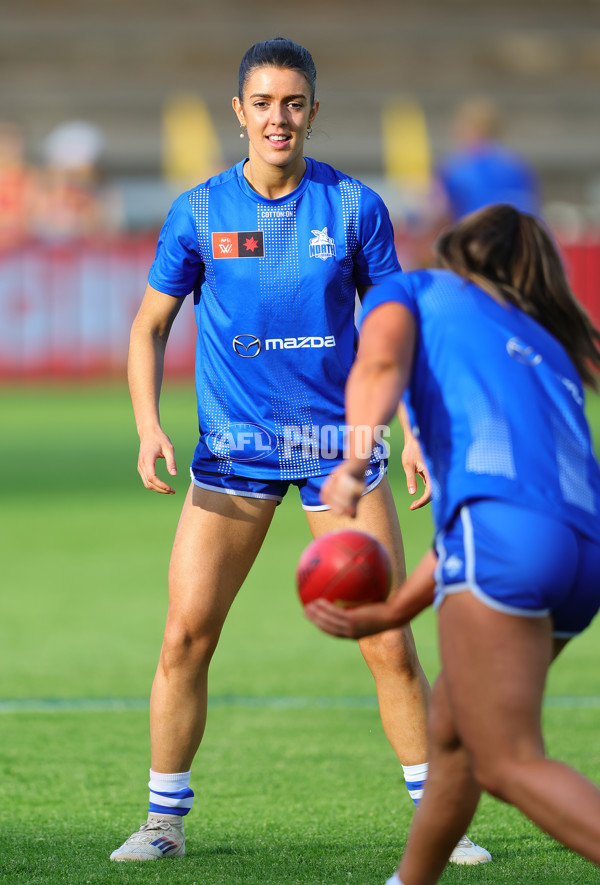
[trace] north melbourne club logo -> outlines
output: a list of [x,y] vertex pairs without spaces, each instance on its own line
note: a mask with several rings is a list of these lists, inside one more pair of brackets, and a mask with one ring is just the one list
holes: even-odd
[[316,257],[323,261],[336,256],[336,247],[334,239],[328,236],[328,228],[324,226],[323,230],[312,230],[313,238],[309,240],[309,253],[310,257]]
[[263,231],[240,231],[236,232],[212,232],[212,250],[214,259],[241,258],[259,258],[264,257],[264,236]]

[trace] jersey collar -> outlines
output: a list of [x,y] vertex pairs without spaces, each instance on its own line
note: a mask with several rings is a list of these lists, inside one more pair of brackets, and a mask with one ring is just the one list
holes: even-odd
[[247,162],[247,158],[236,164],[236,172],[239,185],[244,194],[252,199],[253,201],[271,205],[281,204],[298,199],[306,189],[312,178],[313,172],[313,161],[309,158],[305,156],[306,164],[306,169],[304,175],[297,188],[284,196],[276,199],[267,199],[256,192],[248,183],[243,173],[243,166]]

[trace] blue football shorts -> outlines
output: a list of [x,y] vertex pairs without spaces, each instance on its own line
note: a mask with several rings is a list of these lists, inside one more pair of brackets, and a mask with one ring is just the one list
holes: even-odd
[[526,617],[552,617],[554,636],[561,638],[569,638],[578,634],[589,625],[600,606],[600,541],[590,539],[561,521],[540,512],[530,511],[501,500],[480,499],[463,506],[448,527],[436,535],[436,549],[438,561],[434,607],[438,609],[446,595],[468,590],[485,604],[501,612]]
[[[299,490],[303,509],[309,511],[330,510],[329,506],[322,503],[319,496],[322,485],[330,474],[325,474],[304,478],[288,480],[272,480],[244,477],[235,475],[203,474],[197,475],[191,472],[192,481],[196,486],[217,492],[239,496],[275,500],[279,505],[291,485],[297,486]],[[380,483],[387,471],[387,458],[377,463],[369,464],[365,474],[365,487],[363,494],[370,492]]]

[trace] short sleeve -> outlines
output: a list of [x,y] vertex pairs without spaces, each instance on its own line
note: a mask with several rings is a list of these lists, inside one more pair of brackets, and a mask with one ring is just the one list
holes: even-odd
[[148,281],[151,286],[161,292],[175,296],[184,297],[193,291],[202,267],[202,261],[199,248],[197,231],[189,200],[189,193],[184,193],[173,203],[160,233],[155,258],[148,275]]
[[360,247],[355,256],[354,280],[357,286],[371,286],[391,274],[401,270],[395,247],[394,232],[387,208],[379,195],[369,188],[363,185],[361,192],[360,223],[359,236]]
[[383,303],[393,302],[403,304],[416,318],[418,314],[417,303],[412,284],[412,275],[399,272],[390,276],[383,282],[370,289],[363,300],[359,324],[361,326],[368,314]]

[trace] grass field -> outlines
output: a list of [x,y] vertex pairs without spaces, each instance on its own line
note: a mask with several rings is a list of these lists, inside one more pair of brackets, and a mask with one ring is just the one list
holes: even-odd
[[[107,855],[146,817],[148,767],[147,698],[164,624],[166,566],[195,439],[194,396],[189,387],[169,387],[163,396],[163,423],[176,445],[179,467],[176,497],[153,496],[142,488],[136,472],[137,442],[125,387],[77,386],[66,388],[8,388],[0,391],[3,467],[0,519],[3,583],[0,655],[1,882],[12,883],[295,883],[382,885],[396,866],[412,813],[399,766],[380,728],[371,679],[354,644],[325,637],[303,618],[294,588],[294,565],[309,537],[295,491],[279,507],[271,532],[227,623],[212,667],[210,714],[205,741],[194,765],[195,807],[187,823],[188,853],[185,859],[145,865],[111,864]],[[485,797],[470,833],[494,854],[494,863],[475,869],[448,867],[443,883],[597,883],[599,871],[543,836],[511,809]],[[549,751],[600,781],[600,692],[598,682],[598,625],[594,625],[559,661],[549,681],[545,718]],[[399,443],[393,444],[397,464],[392,473],[410,569],[430,542],[431,526],[428,510],[410,514],[399,468]],[[415,632],[425,670],[433,679],[438,667],[434,617],[428,612],[416,619]],[[588,404],[596,438],[600,441],[600,401]]]

